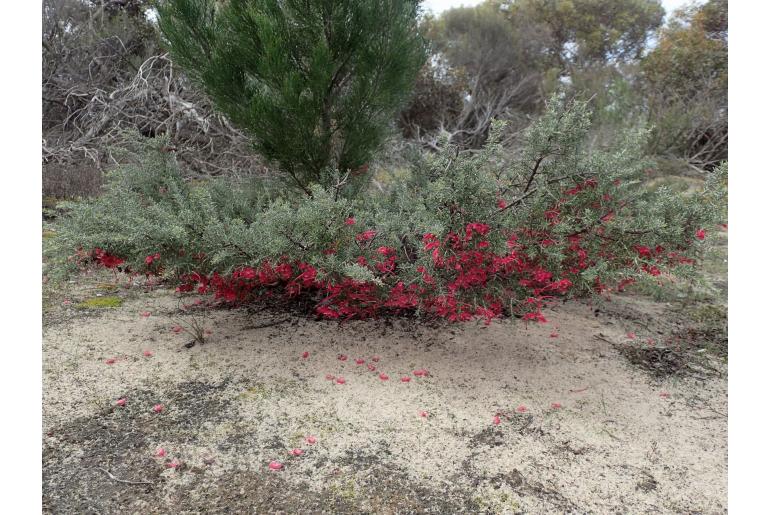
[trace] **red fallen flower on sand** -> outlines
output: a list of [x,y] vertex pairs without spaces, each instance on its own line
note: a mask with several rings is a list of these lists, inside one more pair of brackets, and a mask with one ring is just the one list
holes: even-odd
[[149,350],[145,350],[143,353],[144,356],[147,357],[151,357],[155,354],[153,352]]
[[407,376],[403,376],[402,378],[401,376],[401,382],[402,382],[406,383],[411,381],[411,377]]
[[371,359],[373,362],[378,362],[380,361],[380,357],[379,356],[375,356],[371,357]]
[[553,331],[550,335],[550,338],[557,338],[559,336],[558,333],[554,332]]
[[428,370],[427,370],[423,368],[422,369],[418,369],[413,371],[413,374],[418,377],[422,377],[430,375],[429,374]]
[[419,411],[419,416],[425,418],[429,417],[428,416],[428,412],[426,411]]
[[165,464],[166,467],[169,468],[175,469],[179,467],[181,464],[177,459],[173,459],[172,461]]
[[699,229],[696,233],[696,238],[702,241],[703,240],[705,239],[706,235],[706,231],[703,229]]
[[271,461],[268,466],[271,470],[280,470],[283,468],[283,464],[277,461]]
[[527,407],[523,405],[519,405],[516,409],[516,412],[520,413],[524,413],[528,411],[528,409]]
[[344,384],[346,383],[346,379],[345,381],[344,377],[340,376],[341,377],[336,378],[336,383],[339,384]]
[[147,311],[140,313],[140,316],[145,317],[149,317],[151,314],[151,312]]
[[153,411],[156,413],[160,413],[164,410],[164,406],[161,404],[157,404],[153,407]]
[[306,351],[302,353],[302,357],[303,359],[307,359],[309,357],[309,353],[310,352]]
[[347,218],[344,222],[344,224],[350,226],[355,225],[356,221],[355,218],[351,217],[349,218]]
[[499,425],[501,422],[500,417],[497,415],[496,414],[493,418],[493,424],[495,425]]
[[670,397],[670,394],[671,393],[663,391],[665,392],[660,392],[660,397],[666,399]]
[[357,358],[355,361],[356,365],[361,365],[365,363],[365,360],[362,358]]
[[153,262],[160,259],[160,253],[157,253],[146,256],[145,261],[146,265],[148,266],[152,265]]
[[105,363],[109,365],[115,364],[116,360],[115,358],[110,358],[106,360],[105,359]]
[[293,448],[289,453],[294,456],[301,456],[304,452],[303,450],[298,448]]
[[347,356],[343,354],[339,354],[337,358],[337,359],[341,361],[345,361],[349,358]]
[[334,381],[337,378],[334,375],[330,374],[326,374],[325,379],[328,380]]
[[633,332],[628,332],[626,336],[630,339],[632,339],[632,340],[636,338],[636,334]]
[[122,407],[124,407],[126,404],[126,400],[125,398],[121,398],[116,401],[116,405]]
[[316,437],[312,436],[307,436],[305,440],[308,444],[315,444],[317,441]]
[[180,326],[174,326],[172,329],[173,332],[175,333],[179,333],[183,331],[183,328]]
[[370,363],[371,364],[367,364],[367,368],[371,371],[373,372],[376,371],[376,366]]
[[383,373],[382,372],[379,376],[380,379],[384,381],[389,380],[389,376],[387,374]]
[[158,448],[155,454],[156,457],[164,457],[166,456],[166,452],[165,449],[161,448]]
[[558,409],[562,408],[562,405],[558,402],[554,402],[552,403],[551,404],[551,409]]
[[499,209],[503,209],[506,208],[507,204],[504,199],[499,199],[497,202],[497,206]]

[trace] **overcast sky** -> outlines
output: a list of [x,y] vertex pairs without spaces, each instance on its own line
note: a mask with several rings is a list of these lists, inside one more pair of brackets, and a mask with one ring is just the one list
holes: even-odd
[[[423,7],[427,10],[429,9],[435,13],[439,13],[444,10],[462,5],[467,6],[473,6],[482,2],[482,0],[425,0],[423,3]],[[662,0],[662,4],[669,14],[671,11],[689,3],[689,0]]]

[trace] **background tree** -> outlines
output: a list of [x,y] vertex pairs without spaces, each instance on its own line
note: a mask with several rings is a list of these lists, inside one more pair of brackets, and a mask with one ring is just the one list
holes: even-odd
[[417,2],[413,0],[232,0],[224,3],[211,0],[169,0],[159,5],[159,25],[174,58],[211,95],[216,107],[250,134],[258,151],[267,158],[275,161],[297,187],[310,196],[312,183],[327,185],[347,183],[344,189],[349,192],[364,182],[362,168],[381,143],[396,110],[406,99],[424,59],[424,44],[417,32]]
[[503,0],[494,2],[514,24],[522,20],[538,25],[550,35],[549,55],[553,63],[565,73],[573,66],[601,62],[617,62],[641,57],[650,35],[661,25],[665,12],[659,0]]
[[642,62],[642,88],[648,100],[650,124],[654,127],[650,147],[652,153],[684,157],[691,165],[701,168],[710,168],[727,158],[728,122],[728,43],[727,0],[710,0],[702,6],[693,5],[677,12],[666,28],[661,31],[658,45]]

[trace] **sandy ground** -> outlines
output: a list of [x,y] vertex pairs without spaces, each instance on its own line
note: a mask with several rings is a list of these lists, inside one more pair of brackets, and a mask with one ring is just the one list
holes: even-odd
[[[666,314],[666,305],[631,297],[616,301],[635,318],[595,312],[588,304],[565,303],[548,314],[551,324],[535,325],[507,321],[485,325],[430,325],[402,319],[339,324],[242,309],[208,312],[209,342],[186,349],[189,335],[172,331],[179,303],[169,291],[119,290],[124,302],[120,308],[85,311],[72,306],[94,290],[92,285],[64,292],[44,321],[43,509],[48,513],[724,513],[727,509],[727,366],[712,358],[708,374],[680,374],[659,378],[630,364],[618,350],[643,313],[648,325]],[[268,469],[272,460],[283,463],[281,471]],[[428,369],[428,377],[415,376],[413,370]],[[305,451],[300,457],[288,454],[294,447]],[[344,376],[344,385],[326,378]]]

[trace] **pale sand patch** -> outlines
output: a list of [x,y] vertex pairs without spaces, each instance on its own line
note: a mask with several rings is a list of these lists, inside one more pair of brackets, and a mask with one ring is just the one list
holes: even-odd
[[[159,291],[131,294],[122,307],[91,318],[75,318],[44,329],[44,432],[52,477],[77,464],[77,456],[90,453],[96,462],[125,463],[89,447],[91,437],[67,438],[74,426],[98,417],[119,432],[122,424],[134,424],[136,452],[148,455],[141,464],[132,462],[126,473],[155,477],[160,486],[127,502],[135,509],[170,510],[175,503],[211,503],[199,481],[214,483],[232,473],[271,478],[278,475],[300,501],[306,491],[339,498],[360,510],[378,509],[361,487],[376,471],[395,470],[427,490],[459,489],[474,510],[502,513],[575,512],[725,513],[727,494],[727,402],[727,378],[656,380],[629,365],[610,344],[593,336],[601,332],[611,341],[620,341],[626,334],[622,324],[605,325],[584,305],[567,303],[548,315],[553,324],[535,326],[518,322],[436,327],[404,321],[353,322],[343,325],[294,317],[274,327],[247,329],[268,319],[239,310],[210,312],[212,334],[207,345],[182,348],[191,337],[171,332],[172,322],[163,316],[174,312],[178,304],[172,293]],[[158,445],[186,464],[183,470],[164,469],[163,460],[151,457]],[[428,497],[420,508],[388,508],[395,512],[437,511]],[[374,374],[353,360],[381,356]],[[115,400],[125,395],[130,411],[112,410]],[[282,472],[267,472],[270,459],[285,463]],[[345,377],[343,386],[325,379],[326,374]],[[49,506],[60,497],[52,479]],[[430,377],[416,378],[411,371],[425,367]],[[160,416],[150,412],[156,402],[166,407]],[[288,451],[297,446],[305,455],[291,458]],[[304,443],[307,434],[318,437],[315,446]],[[57,461],[61,453],[74,453],[67,461]],[[501,425],[492,425],[494,414],[501,413]],[[379,371],[389,374],[390,381],[379,380]],[[514,413],[518,405],[526,405],[526,413]],[[399,381],[404,374],[413,377],[409,383]],[[549,337],[557,324],[558,338]]]

